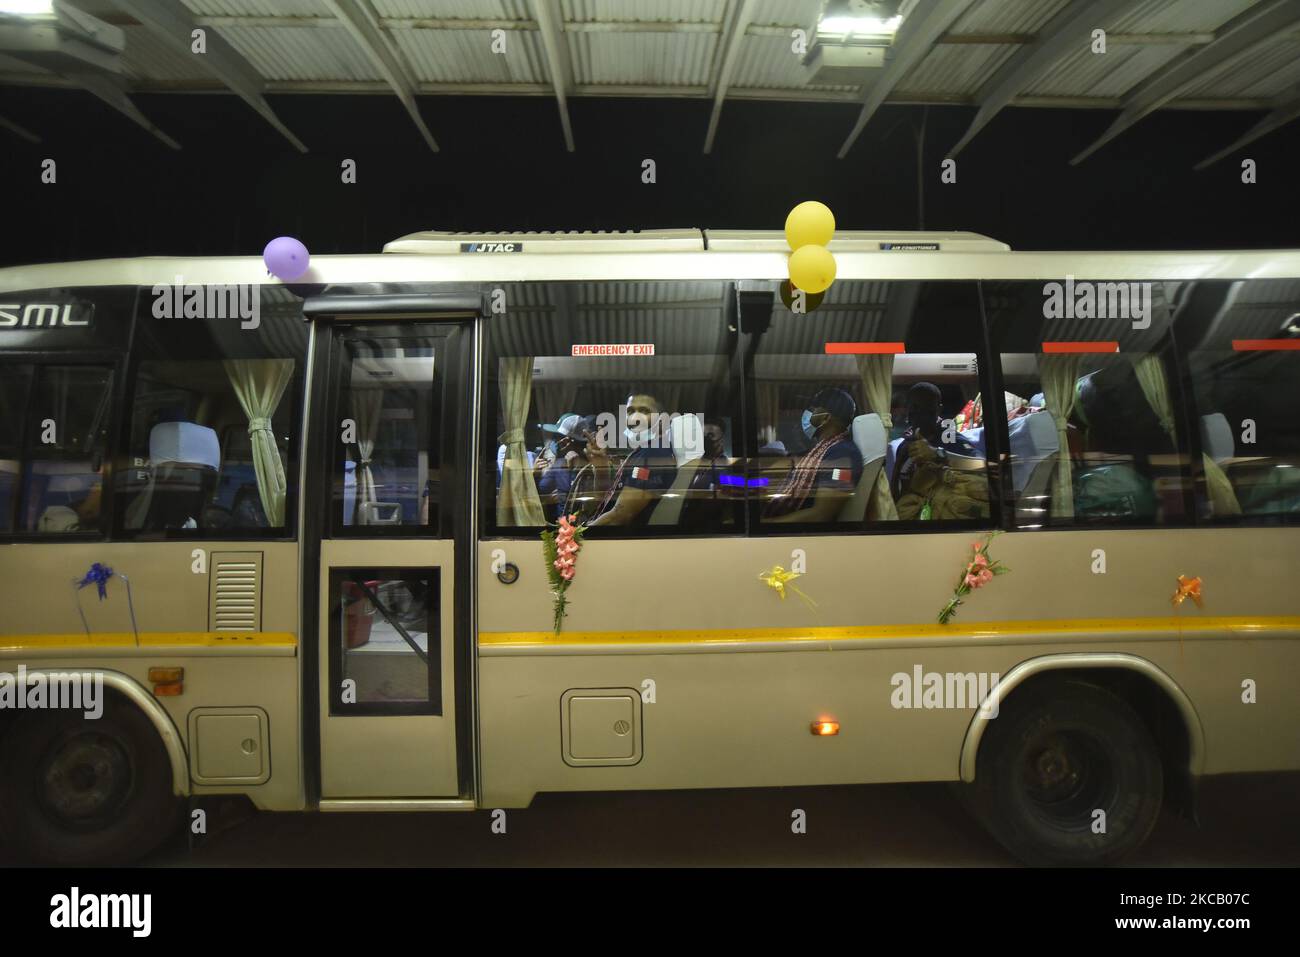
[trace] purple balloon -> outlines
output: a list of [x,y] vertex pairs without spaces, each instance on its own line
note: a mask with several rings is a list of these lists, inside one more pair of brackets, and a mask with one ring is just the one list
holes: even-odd
[[282,236],[274,239],[265,247],[263,256],[265,264],[270,273],[280,279],[288,281],[298,279],[307,271],[309,264],[309,255],[305,246],[298,240],[292,237]]

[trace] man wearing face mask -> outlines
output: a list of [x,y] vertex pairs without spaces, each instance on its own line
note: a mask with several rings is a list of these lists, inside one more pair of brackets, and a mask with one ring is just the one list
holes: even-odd
[[[610,485],[588,526],[641,526],[648,522],[653,504],[671,487],[676,475],[676,462],[664,427],[665,420],[656,397],[643,393],[629,395],[626,404],[626,428],[621,442],[632,450],[615,471]],[[596,443],[589,443],[588,458],[597,468],[609,464],[608,453]]]
[[795,463],[764,509],[763,518],[765,523],[833,521],[855,488],[864,467],[861,454],[851,439],[849,427],[857,412],[853,398],[844,390],[832,387],[821,390],[812,397],[802,415],[801,426],[812,447]]

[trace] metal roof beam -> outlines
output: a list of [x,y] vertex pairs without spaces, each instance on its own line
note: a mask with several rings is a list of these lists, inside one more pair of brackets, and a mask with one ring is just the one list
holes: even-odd
[[79,74],[70,76],[71,80],[129,118],[175,151],[181,149],[180,144],[153,124],[135,105],[125,91],[118,85],[119,81],[100,74]]
[[19,137],[31,143],[37,143],[41,142],[41,138],[20,125],[0,116],[0,128],[8,130]]
[[1300,117],[1300,83],[1281,96],[1276,107],[1240,137],[1228,146],[1202,160],[1193,167],[1199,172],[1248,144],[1276,130]]
[[191,34],[199,26],[182,5],[162,0],[112,0],[117,7],[140,23],[171,49],[200,64],[216,76],[288,140],[301,152],[307,152],[306,146],[281,122],[262,95],[264,81],[260,74],[221,36],[210,30],[206,31],[206,53],[197,56],[191,52]]
[[1092,32],[1116,13],[1131,6],[1131,0],[1074,0],[1047,25],[1034,43],[1017,52],[983,87],[978,96],[980,107],[966,132],[947,154],[948,159],[954,157],[1007,105],[1072,52],[1087,49]]
[[722,108],[745,34],[753,15],[754,0],[740,0],[738,5],[733,6],[729,20],[719,40],[717,50],[720,54],[715,61],[716,69],[710,81],[713,103],[703,148],[705,155],[711,152]]
[[902,79],[930,52],[937,41],[970,5],[973,0],[919,0],[900,26],[891,49],[893,55],[875,82],[866,89],[862,96],[863,105],[858,118],[837,155],[843,159],[874,114]]
[[389,43],[378,23],[378,18],[364,0],[325,0],[395,93],[423,138],[432,151],[437,152],[439,148],[420,114],[415,96],[417,87],[416,82]]
[[573,86],[573,74],[566,41],[563,36],[564,29],[563,16],[558,0],[532,0],[544,50],[552,80],[567,152],[575,152],[575,147],[570,118],[567,107],[567,93]]
[[1070,165],[1076,165],[1145,117],[1187,90],[1241,62],[1258,46],[1276,38],[1278,34],[1300,20],[1300,0],[1269,0],[1247,10],[1221,27],[1212,43],[1179,58],[1162,68],[1126,97],[1122,113],[1101,136],[1072,159]]

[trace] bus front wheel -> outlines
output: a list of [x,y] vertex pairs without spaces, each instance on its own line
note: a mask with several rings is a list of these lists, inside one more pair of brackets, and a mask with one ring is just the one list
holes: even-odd
[[123,864],[138,859],[156,848],[179,823],[182,804],[172,791],[171,766],[165,748],[151,722],[134,706],[110,696],[99,719],[88,719],[79,711],[29,712],[16,719],[0,741],[0,822],[7,843],[29,861],[51,865]]
[[1159,750],[1141,718],[1126,702],[1106,689],[1078,681],[1054,680],[1031,686],[1004,703],[983,737],[977,759],[976,779],[969,796],[978,817],[1002,845],[1026,864],[1042,866],[1097,866],[1117,861],[1144,843],[1157,821],[1163,796],[1163,776]]

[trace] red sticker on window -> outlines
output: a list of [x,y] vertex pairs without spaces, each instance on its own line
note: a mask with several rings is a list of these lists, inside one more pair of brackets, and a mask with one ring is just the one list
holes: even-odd
[[645,344],[571,344],[571,355],[575,357],[580,356],[653,356],[655,351],[653,342]]

